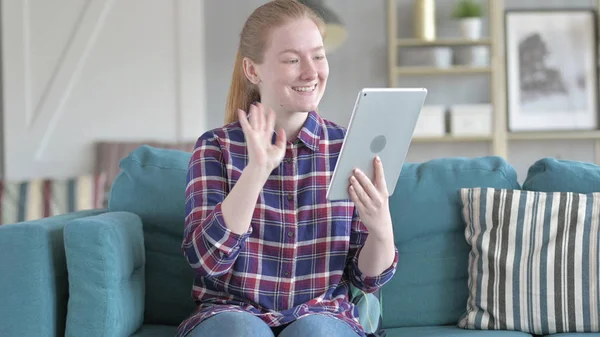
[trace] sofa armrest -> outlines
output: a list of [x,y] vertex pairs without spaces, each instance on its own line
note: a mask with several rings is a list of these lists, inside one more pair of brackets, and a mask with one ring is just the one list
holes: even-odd
[[97,216],[78,219],[70,222],[65,226],[64,239],[67,264],[69,275],[69,297],[65,336],[85,336],[89,337],[100,336],[128,337],[141,327],[144,315],[145,295],[145,254],[142,221],[138,215],[128,212],[108,212]]
[[36,220],[0,226],[0,304],[0,336],[64,336],[68,294],[67,272],[63,240],[63,229],[67,222],[74,219],[98,215],[107,210],[85,210]]

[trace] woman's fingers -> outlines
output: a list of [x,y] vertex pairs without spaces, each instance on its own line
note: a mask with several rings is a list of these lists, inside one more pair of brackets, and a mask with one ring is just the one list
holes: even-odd
[[258,122],[257,119],[258,117],[256,111],[257,111],[257,107],[253,104],[251,104],[249,110],[249,116],[250,124],[253,130],[255,130]]
[[364,209],[364,204],[362,200],[360,198],[358,194],[354,185],[350,184],[349,188],[349,192],[350,198],[358,209],[359,210],[359,214],[363,212],[360,211]]
[[356,178],[356,175],[352,175],[354,176],[351,176],[350,181],[351,185],[358,197],[361,202],[361,203],[365,204],[369,202],[370,197],[365,189],[363,184]]
[[238,114],[238,119],[245,134],[247,134],[251,129],[251,127],[248,121],[246,113],[243,110],[239,109],[237,110]]
[[378,191],[369,178],[360,170],[356,169],[354,172],[353,176],[357,179],[359,183],[368,196],[372,198],[377,198],[378,194]]
[[283,128],[279,128],[279,129],[276,140],[276,146],[281,149],[285,150],[286,144],[286,139],[287,139],[285,131]]
[[[242,110],[237,111],[240,117],[240,122],[248,141],[252,140],[257,145],[263,148],[268,153],[273,153],[278,156],[280,151],[285,151],[286,139],[286,135],[283,129],[279,130],[275,144],[272,144],[272,142],[276,118],[275,112],[271,109],[266,107],[259,102],[250,105],[249,119]],[[246,120],[241,120],[243,115]],[[277,148],[276,152],[271,147]]]
[[257,128],[255,128],[259,131],[264,131],[265,125],[265,111],[264,107],[261,103],[257,103],[257,107],[258,107],[257,111],[258,117],[258,121]]
[[386,185],[384,168],[382,163],[380,157],[377,156],[374,160],[375,182],[376,187],[379,191],[379,192],[384,194],[386,197],[388,194],[387,185]]
[[274,131],[275,121],[275,114],[274,112],[270,107],[267,112],[267,122],[265,126],[266,127],[265,130],[266,132],[270,132]]
[[266,132],[270,141],[275,125],[275,120],[276,118],[275,113],[271,108],[266,108],[260,103],[250,104],[249,115],[251,116],[249,117],[251,128],[256,131],[262,131]]

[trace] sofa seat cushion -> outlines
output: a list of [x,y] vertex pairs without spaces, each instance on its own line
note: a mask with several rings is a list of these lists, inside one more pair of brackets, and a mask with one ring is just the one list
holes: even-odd
[[488,330],[466,330],[453,325],[450,326],[413,327],[401,328],[386,329],[386,337],[419,337],[423,336],[432,337],[505,337],[531,337],[532,335],[526,333],[514,331],[502,331],[498,330],[494,331]]
[[414,326],[431,326],[455,324],[466,309],[468,294],[468,258],[470,249],[464,235],[465,225],[462,217],[459,188],[485,186],[501,188],[518,188],[516,170],[500,157],[481,157],[477,158],[453,158],[437,159],[422,163],[405,163],[393,194],[389,201],[394,230],[395,243],[400,254],[396,275],[382,289],[382,312],[384,329]]
[[137,332],[130,337],[170,337],[176,335],[177,326],[161,325],[154,325],[144,324]]

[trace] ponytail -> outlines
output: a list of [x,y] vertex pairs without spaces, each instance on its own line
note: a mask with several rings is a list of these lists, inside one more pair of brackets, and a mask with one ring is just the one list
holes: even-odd
[[239,49],[234,64],[234,68],[226,106],[225,125],[238,120],[237,114],[237,110],[242,109],[247,113],[251,104],[260,99],[260,96],[257,89],[251,84],[245,76],[242,62],[243,58]]

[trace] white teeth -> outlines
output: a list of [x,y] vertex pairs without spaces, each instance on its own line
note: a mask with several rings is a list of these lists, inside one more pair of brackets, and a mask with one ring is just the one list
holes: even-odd
[[293,90],[301,92],[312,92],[316,87],[316,83],[315,85],[307,87],[293,87]]

